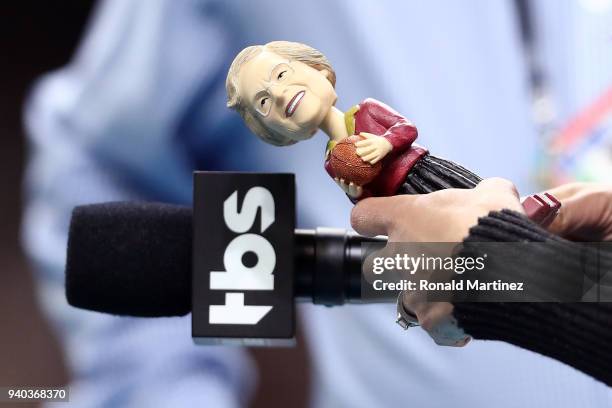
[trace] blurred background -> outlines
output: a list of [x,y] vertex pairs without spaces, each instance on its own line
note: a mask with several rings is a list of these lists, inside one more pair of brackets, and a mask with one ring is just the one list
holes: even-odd
[[[0,40],[4,54],[0,61],[2,75],[0,81],[0,151],[2,198],[0,205],[3,227],[0,231],[0,347],[0,385],[5,386],[66,386],[70,380],[70,373],[64,361],[64,355],[54,331],[40,308],[36,292],[36,281],[20,244],[20,231],[23,200],[22,181],[27,153],[23,117],[23,106],[34,79],[69,62],[79,41],[94,5],[95,1],[63,0],[45,2],[29,1],[9,2],[0,6],[2,21]],[[261,407],[290,404],[294,406],[306,406],[309,376],[306,351],[300,334],[297,348],[259,349],[251,350],[260,370],[266,374],[253,401],[253,406]],[[15,403],[19,407],[37,407],[38,403]],[[3,403],[7,408],[14,404]]]
[[548,359],[501,343],[475,342],[463,351],[439,349],[419,330],[406,335],[394,326],[392,305],[324,309],[302,304],[297,348],[249,350],[192,346],[188,319],[120,319],[68,308],[63,297],[63,261],[68,216],[73,205],[100,201],[138,199],[189,204],[192,169],[295,172],[298,180],[298,225],[347,227],[350,204],[319,165],[326,144],[322,136],[281,150],[259,142],[225,106],[224,78],[233,56],[245,45],[283,39],[305,42],[326,52],[338,74],[339,107],[345,110],[367,97],[379,98],[413,120],[419,128],[419,141],[440,156],[452,158],[483,176],[509,177],[524,194],[571,180],[609,180],[612,173],[612,0],[542,0],[390,2],[323,1],[300,2],[219,0],[122,0],[90,1],[5,2],[1,5],[0,148],[2,199],[0,203],[0,385],[71,385],[75,407],[208,406],[216,407],[269,406],[365,407],[405,405],[407,394],[414,406],[537,406],[576,407],[588,400],[593,407],[612,406],[612,394],[589,378]]
[[[0,207],[3,227],[0,231],[0,257],[1,261],[0,282],[0,320],[2,328],[0,338],[0,385],[58,385],[67,384],[69,376],[56,337],[40,311],[34,288],[35,284],[30,266],[26,260],[20,245],[19,233],[23,198],[22,183],[26,154],[26,141],[23,124],[23,107],[27,93],[34,79],[46,72],[66,64],[74,51],[91,10],[93,1],[70,1],[49,2],[8,2],[0,6],[2,18],[0,41],[2,45],[0,99],[0,152],[2,196]],[[19,406],[36,405],[24,403]]]

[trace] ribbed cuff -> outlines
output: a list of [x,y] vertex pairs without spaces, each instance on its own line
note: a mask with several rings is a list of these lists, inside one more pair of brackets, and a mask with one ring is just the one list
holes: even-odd
[[[506,303],[502,302],[472,303],[454,302],[454,315],[459,327],[476,339],[503,341],[554,358],[582,371],[612,387],[612,303]],[[565,240],[543,229],[521,214],[507,210],[499,212],[493,212],[479,220],[478,225],[473,227],[464,242],[472,251],[482,248],[478,243],[505,242],[545,242],[546,245],[521,246],[523,254],[506,254],[510,257],[520,256],[520,271],[516,271],[516,264],[511,262],[505,267],[495,268],[493,274],[510,273],[530,279],[531,283],[545,288],[550,286],[551,281],[561,282],[554,286],[557,291],[575,284],[577,275],[581,281],[585,272],[579,268],[585,256],[592,256],[595,249]],[[612,265],[608,253],[600,256],[603,268],[608,271]]]
[[563,362],[607,384],[612,387],[612,304],[608,303],[459,303],[454,305],[454,315],[458,322],[458,326],[475,339],[503,341],[541,354]]
[[[586,292],[600,297],[591,297],[590,300],[612,300],[606,291],[600,291],[604,286],[599,283],[605,273],[612,270],[612,257],[609,252],[599,250],[597,244],[581,244],[569,241],[552,234],[530,220],[526,216],[510,210],[504,210],[500,212],[491,212],[488,216],[480,218],[478,224],[470,229],[470,234],[463,240],[463,248],[460,255],[487,257],[486,267],[476,275],[481,282],[492,282],[499,280],[506,282],[521,282],[525,285],[523,291],[507,293],[505,298],[499,294],[483,293],[482,297],[488,296],[495,301],[520,301],[578,302],[584,300]],[[479,301],[484,300],[468,294],[466,301]],[[458,279],[467,279],[475,276],[459,276]],[[597,283],[597,291],[592,290]]]

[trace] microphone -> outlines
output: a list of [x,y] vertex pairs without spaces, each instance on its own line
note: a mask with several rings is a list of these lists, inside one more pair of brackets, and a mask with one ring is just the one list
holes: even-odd
[[[69,304],[79,308],[111,314],[145,317],[182,316],[192,312],[192,278],[193,218],[191,208],[172,204],[133,202],[110,202],[106,203],[78,206],[73,210],[69,231],[66,267],[66,296]],[[318,228],[314,230],[296,229],[294,239],[294,296],[296,300],[331,306],[360,301],[361,294],[361,243],[386,242],[386,238],[368,238],[343,229]],[[209,235],[216,231],[207,231]]]
[[[145,317],[180,316],[191,313],[193,340],[199,344],[275,345],[293,341],[295,333],[295,300],[331,306],[352,302],[367,302],[361,298],[365,279],[361,272],[362,252],[373,248],[363,243],[385,243],[386,238],[368,238],[343,230],[323,228],[312,230],[295,230],[295,177],[291,174],[280,174],[196,171],[194,175],[193,208],[157,203],[114,202],[81,206],[74,209],[69,231],[66,270],[66,295],[69,303],[76,307],[112,314]],[[534,197],[524,202],[526,213],[542,224],[551,221],[560,205],[553,197]],[[368,297],[369,301],[388,301],[387,297]]]

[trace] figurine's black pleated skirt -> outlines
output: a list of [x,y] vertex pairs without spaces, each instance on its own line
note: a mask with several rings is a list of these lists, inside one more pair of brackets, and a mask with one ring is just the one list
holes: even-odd
[[450,188],[474,188],[482,179],[482,178],[461,166],[453,162],[427,154],[416,163],[407,176],[405,181],[396,194],[424,194],[439,190]]

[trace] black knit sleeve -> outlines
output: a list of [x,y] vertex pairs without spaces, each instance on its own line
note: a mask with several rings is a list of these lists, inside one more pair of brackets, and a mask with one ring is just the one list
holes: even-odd
[[[454,315],[460,327],[476,339],[504,341],[561,361],[607,384],[612,387],[612,303],[540,302],[525,303],[491,302],[480,303],[470,302],[454,302]],[[574,277],[582,272],[576,270],[576,260],[585,251],[584,247],[549,233],[522,215],[508,210],[493,212],[479,220],[478,224],[471,229],[464,243],[493,242],[547,242],[546,246],[523,247],[525,252],[535,252],[522,254],[522,268],[538,281],[547,282],[557,278],[561,287],[570,287],[576,283]],[[612,262],[604,256],[604,262]],[[554,253],[539,253],[545,251]]]

